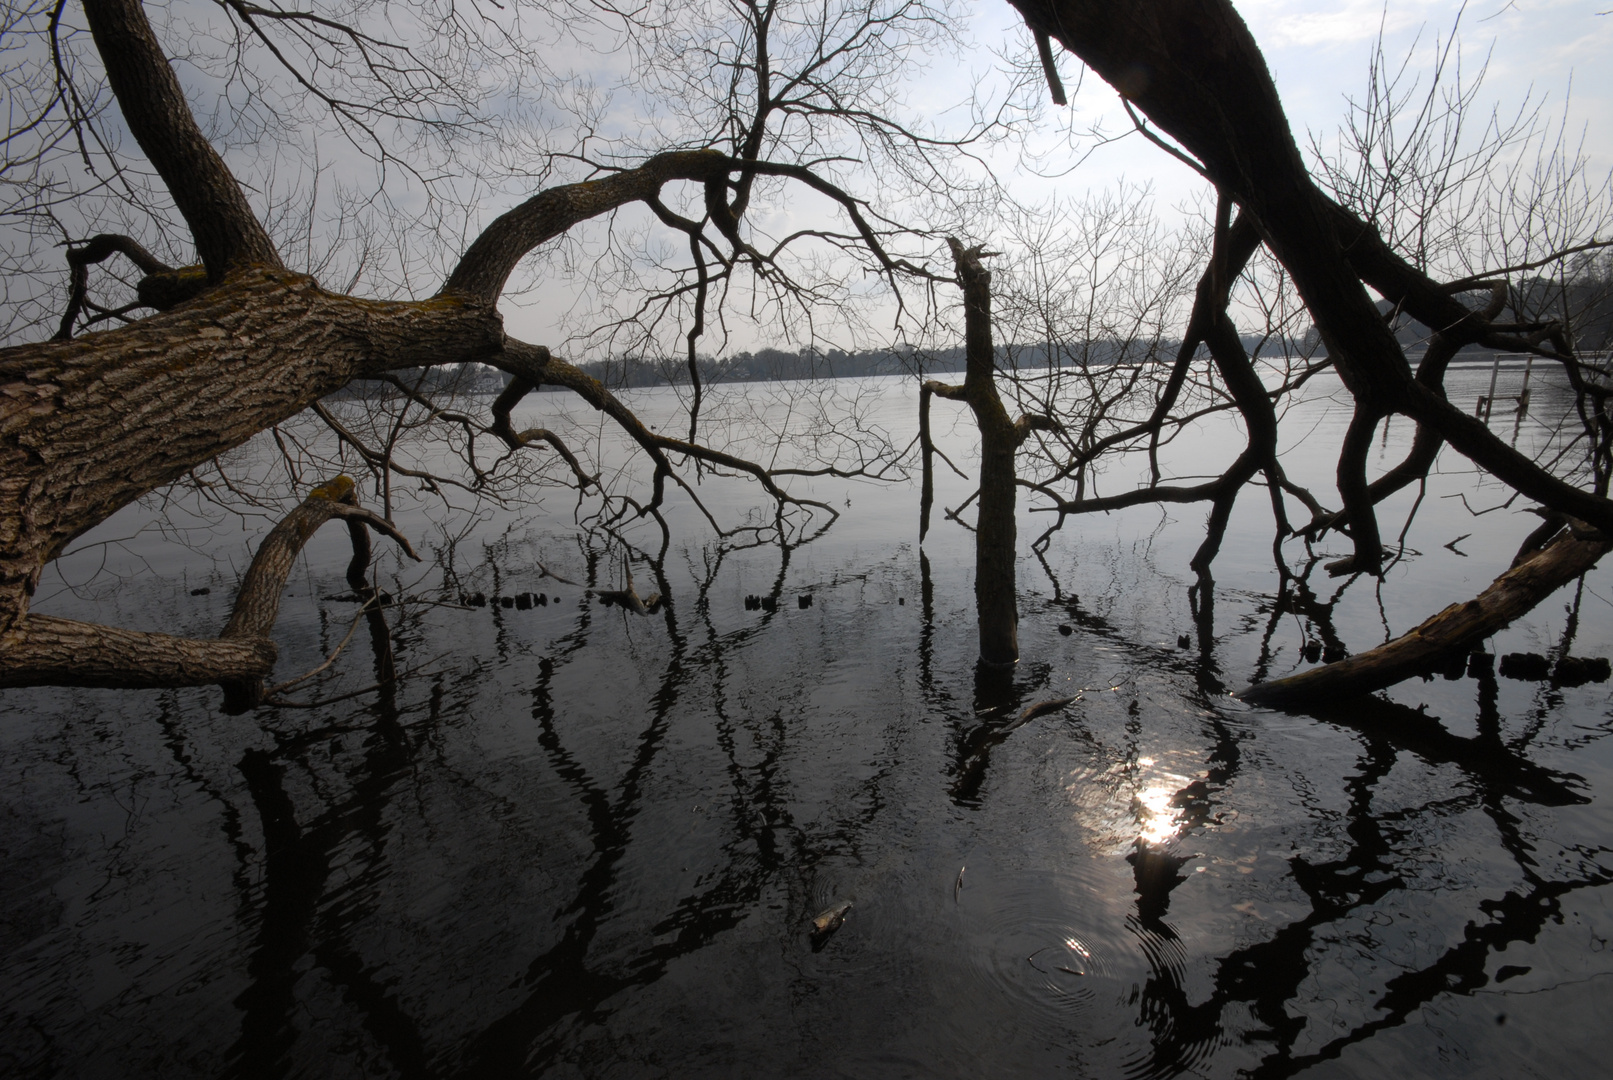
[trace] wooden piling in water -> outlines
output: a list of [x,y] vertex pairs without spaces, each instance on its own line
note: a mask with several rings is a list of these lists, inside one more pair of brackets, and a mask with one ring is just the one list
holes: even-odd
[[1493,356],[1491,379],[1488,393],[1482,400],[1484,421],[1488,424],[1493,406],[1499,368],[1500,354],[1496,352]]

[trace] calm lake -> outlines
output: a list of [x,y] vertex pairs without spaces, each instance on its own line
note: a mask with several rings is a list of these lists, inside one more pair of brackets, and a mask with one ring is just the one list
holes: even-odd
[[[1230,692],[1308,666],[1307,652],[1368,649],[1488,585],[1539,519],[1501,505],[1507,492],[1446,449],[1386,579],[1331,579],[1296,540],[1282,550],[1298,581],[1279,582],[1266,491],[1245,491],[1217,565],[1214,598],[1189,594],[1204,507],[1149,508],[1070,521],[1038,561],[1028,543],[1050,520],[1021,503],[1021,662],[1006,684],[976,677],[971,533],[939,513],[920,549],[916,482],[796,484],[842,511],[832,530],[806,546],[720,551],[684,502],[660,573],[635,562],[636,587],[671,599],[649,619],[599,604],[588,588],[621,588],[623,548],[573,524],[574,495],[556,490],[538,512],[487,512],[471,523],[424,501],[397,513],[426,562],[381,561],[398,682],[378,692],[372,639],[362,627],[332,669],[287,695],[328,705],[222,716],[217,688],[163,692],[48,689],[0,692],[0,1074],[9,1077],[1161,1077],[1606,1076],[1613,983],[1613,713],[1610,684],[1510,678],[1482,665],[1312,715],[1250,708]],[[257,540],[271,523],[153,505],[130,508],[87,537],[41,588],[35,610],[169,632],[216,635]],[[292,576],[278,625],[281,680],[314,668],[349,631],[344,532],[320,533]],[[1489,654],[1613,655],[1613,569],[1604,564],[1488,644]],[[1334,506],[1333,461],[1349,412],[1329,375],[1284,419],[1284,466]],[[1538,373],[1528,417],[1499,400],[1490,425],[1528,450],[1544,448],[1569,396]],[[843,389],[901,445],[917,430],[914,385],[895,378]],[[1211,420],[1169,448],[1179,472],[1209,474],[1238,449],[1231,424]],[[731,516],[761,502],[754,484],[707,479],[701,495]],[[967,468],[973,442],[955,404],[936,401],[950,457]],[[1490,381],[1490,367],[1453,370],[1450,397],[1468,410]],[[1382,434],[1377,470],[1398,461],[1413,433],[1403,419]],[[474,592],[547,597],[528,608],[460,606]],[[1416,490],[1384,505],[1384,539],[1396,544]],[[672,422],[669,390],[631,397],[650,422]],[[1025,705],[1084,692],[1074,705],[1010,727]],[[955,508],[973,487],[942,467],[937,499]],[[811,917],[848,901],[842,926],[814,936]],[[528,420],[550,424],[559,394],[527,399]],[[1316,558],[1346,555],[1347,540],[1328,536]]]

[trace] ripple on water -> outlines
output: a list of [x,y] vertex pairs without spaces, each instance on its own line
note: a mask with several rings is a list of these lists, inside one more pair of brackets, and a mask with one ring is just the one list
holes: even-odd
[[[1125,1008],[1148,971],[1148,962],[1125,923],[1125,906],[1092,859],[1085,865],[1056,871],[1002,870],[982,863],[969,869],[956,900],[971,978],[1008,1004],[1012,1011],[1036,1032],[1051,1038],[1068,1039],[1072,1020],[1095,1021]],[[1111,1024],[1083,1022],[1077,1026],[1091,1029],[1094,1043],[1105,1041],[1114,1033]]]

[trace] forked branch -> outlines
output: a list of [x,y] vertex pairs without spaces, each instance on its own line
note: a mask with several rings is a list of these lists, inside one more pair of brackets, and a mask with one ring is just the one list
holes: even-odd
[[152,29],[139,0],[84,0],[84,9],[108,78],[130,131],[163,180],[190,229],[209,281],[217,283],[230,271],[254,264],[281,269],[281,258],[224,161],[197,125],[177,78]]
[[[263,681],[274,666],[278,651],[270,636],[289,571],[305,543],[324,522],[341,517],[353,527],[372,528],[395,539],[410,557],[419,560],[409,543],[389,522],[356,505],[352,479],[341,476],[317,488],[263,539],[245,576],[228,623],[218,639],[200,639],[132,630],[29,613],[0,638],[0,687],[63,685],[117,688],[173,687],[218,684],[224,688],[227,712],[243,712],[261,702]],[[355,565],[359,560],[359,547],[355,542]],[[367,537],[362,548],[367,563]]]

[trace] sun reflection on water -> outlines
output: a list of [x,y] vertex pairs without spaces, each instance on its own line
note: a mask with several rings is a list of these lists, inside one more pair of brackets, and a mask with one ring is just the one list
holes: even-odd
[[1064,790],[1083,821],[1095,831],[1091,839],[1101,846],[1127,851],[1138,841],[1149,846],[1168,844],[1191,826],[1191,815],[1184,807],[1183,797],[1195,781],[1193,776],[1171,768],[1170,754],[1137,757],[1113,763],[1105,770],[1094,772],[1079,771],[1068,777]]
[[1133,794],[1132,810],[1138,826],[1138,837],[1150,844],[1158,844],[1172,839],[1178,831],[1177,815],[1171,802],[1178,788],[1156,783]]

